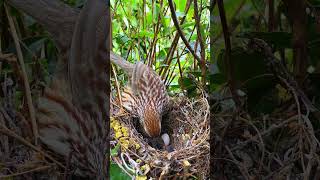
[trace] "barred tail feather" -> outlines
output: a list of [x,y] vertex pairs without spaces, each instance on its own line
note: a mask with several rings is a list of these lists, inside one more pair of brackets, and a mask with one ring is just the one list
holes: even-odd
[[136,114],[136,112],[134,111],[137,105],[135,96],[133,96],[132,91],[130,87],[126,87],[123,91],[121,95],[122,97],[122,99],[123,107],[130,112],[134,114]]
[[125,59],[118,55],[113,52],[110,52],[110,58],[111,62],[117,65],[121,68],[128,73],[129,76],[131,76],[134,68],[134,64],[131,63],[125,60]]

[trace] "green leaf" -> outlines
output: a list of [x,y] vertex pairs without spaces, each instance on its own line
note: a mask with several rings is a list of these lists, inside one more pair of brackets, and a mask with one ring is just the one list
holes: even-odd
[[194,83],[194,79],[187,77],[181,77],[179,78],[179,82],[181,89],[183,89],[187,91],[187,95],[190,97],[195,97],[197,94],[197,87],[195,81]]
[[[268,66],[265,64],[264,57],[260,53],[254,52],[249,52],[242,48],[234,48],[231,52],[231,61],[234,66],[234,77],[236,81],[240,86],[241,89],[245,90],[248,97],[248,105],[249,111],[263,113],[267,113],[272,111],[276,106],[276,102],[274,102],[274,98],[270,96],[276,84],[276,79],[272,76],[265,74],[270,74]],[[225,51],[222,51],[218,58],[218,65],[219,69],[225,78],[227,75],[224,63]]]
[[[25,22],[27,27],[29,27],[35,24],[36,23],[35,19],[30,16],[26,15],[24,17]],[[0,3],[1,5],[1,1]]]
[[184,12],[186,5],[186,0],[174,0],[175,5],[176,3],[177,11],[182,12]]
[[119,44],[125,44],[130,40],[129,37],[128,37],[125,35],[121,35],[116,38]]
[[180,89],[180,85],[170,85],[169,88],[170,91],[176,91]]
[[158,17],[160,12],[160,5],[158,3],[154,3],[153,9],[154,7],[153,19],[153,23],[156,23],[158,21]]
[[110,164],[110,180],[131,180],[130,176],[129,176],[124,172],[122,170],[117,164],[111,163]]
[[142,38],[145,37],[152,38],[154,35],[154,33],[146,30],[142,30],[142,31],[138,33],[138,37]]
[[[268,68],[264,61],[264,57],[260,54],[255,52],[251,53],[248,52],[244,49],[239,47],[237,48],[233,48],[231,51],[230,59],[231,63],[233,63],[235,69],[234,70],[234,75],[237,81],[244,81],[248,80],[248,79],[258,75],[268,73]],[[225,55],[225,51],[223,50],[222,50],[218,57],[218,62],[217,62],[219,70],[223,73],[221,74],[227,74],[225,66],[225,58],[224,60]]]
[[85,0],[77,0],[76,5],[77,7],[81,7],[85,4]]
[[186,23],[185,23],[179,27],[181,27],[181,29],[189,28],[187,27],[192,27],[192,28],[195,26],[195,22],[188,22]]
[[[33,38],[32,37],[33,42],[31,42],[28,46],[29,50],[30,50],[35,53],[40,50],[43,46],[45,42],[48,39],[45,37],[38,37],[37,39]],[[32,39],[25,39],[24,42],[25,40],[28,41]],[[27,42],[26,44],[28,44]]]
[[215,74],[209,75],[209,79],[208,79],[210,82],[210,84],[216,84],[220,85],[226,82],[226,79],[224,75],[220,73]]
[[192,74],[196,77],[201,77],[202,75],[201,71],[190,71],[192,72],[187,72]]
[[265,8],[266,5],[264,0],[255,0],[251,1],[253,5],[256,9],[257,11],[262,12],[266,9]]
[[111,156],[117,156],[118,155],[119,147],[120,149],[120,144],[117,144],[113,149],[112,148],[110,152]]
[[148,24],[152,24],[153,20],[153,18],[152,11],[149,11],[146,15],[146,23]]
[[[265,92],[264,89],[267,88],[275,86],[275,81],[272,76],[265,76],[265,74],[270,74],[269,67],[265,64],[264,57],[260,53],[254,52],[250,53],[241,48],[233,48],[231,54],[231,61],[234,66],[234,77],[236,81],[249,91],[260,91]],[[224,51],[222,51],[218,58],[218,65],[219,69],[224,76],[227,77],[227,74],[224,63]]]
[[186,7],[186,0],[179,0],[179,11],[184,12]]

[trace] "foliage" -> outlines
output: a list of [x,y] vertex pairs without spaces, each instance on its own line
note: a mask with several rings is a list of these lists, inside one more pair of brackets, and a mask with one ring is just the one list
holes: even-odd
[[[112,16],[113,51],[132,62],[141,61],[150,64],[165,79],[170,95],[183,94],[193,98],[204,92],[214,104],[218,102],[224,105],[221,109],[232,109],[236,104],[228,91],[230,83],[228,77],[228,68],[225,64],[225,57],[230,54],[230,60],[234,66],[234,76],[230,78],[235,82],[236,89],[242,92],[241,98],[242,107],[253,119],[261,115],[268,115],[286,109],[287,105],[296,103],[294,97],[286,86],[275,77],[265,60],[265,56],[247,47],[248,40],[254,38],[264,39],[271,47],[272,52],[292,75],[296,75],[296,68],[295,59],[297,51],[292,42],[297,38],[293,28],[292,20],[288,11],[289,7],[283,0],[274,0],[274,11],[273,28],[270,29],[270,18],[268,1],[262,0],[224,0],[224,7],[231,40],[231,53],[227,54],[222,26],[218,7],[215,5],[210,16],[210,0],[197,1],[201,17],[200,22],[200,30],[205,46],[205,60],[208,65],[204,75],[200,66],[181,40],[175,43],[174,38],[177,32],[172,20],[168,2],[164,0],[111,0],[113,18]],[[33,97],[35,99],[50,79],[57,62],[58,53],[54,43],[50,36],[35,20],[13,8],[10,8],[10,14],[13,18],[18,33]],[[320,0],[307,0],[306,5],[306,28],[307,53],[303,60],[307,65],[303,83],[299,83],[307,97],[311,99],[317,108],[320,104],[319,62],[320,56],[320,31],[318,10],[320,4]],[[187,13],[186,9],[188,0],[174,0],[176,14],[179,20],[186,19],[180,25],[191,46],[200,58],[201,50],[196,25],[194,5],[193,0]],[[16,66],[13,62],[1,61],[0,78],[2,83],[13,79],[13,84],[9,94],[14,98],[14,105],[17,111],[25,113],[27,108],[25,101],[24,95]],[[8,20],[3,5],[5,1],[0,0],[0,54],[17,53],[9,28]],[[125,178],[120,168],[112,164],[111,165],[113,179]],[[313,135],[319,139],[319,131],[320,125],[316,117],[310,118],[312,128],[317,132]],[[85,0],[62,0],[66,3],[76,8],[81,8]],[[122,86],[128,82],[122,70],[117,70],[117,78]],[[272,147],[277,148],[277,144],[272,144],[274,139],[270,138],[265,141]],[[280,131],[271,135],[279,138],[285,136]],[[4,94],[7,92],[1,92],[1,102],[7,102]],[[170,49],[176,45],[176,49],[171,54]],[[113,149],[113,154],[118,150]],[[111,83],[114,83],[114,75]],[[286,113],[280,113],[282,117]],[[259,124],[258,129],[263,125]],[[205,84],[201,81],[205,79]],[[290,136],[285,137],[290,140]]]
[[[143,61],[147,63],[151,63],[153,67],[163,78],[166,82],[171,93],[177,93],[181,92],[181,87],[190,93],[194,93],[197,88],[194,84],[193,78],[198,82],[201,78],[196,72],[199,72],[199,67],[195,63],[193,56],[189,52],[182,41],[174,42],[173,40],[177,32],[173,24],[171,17],[171,13],[167,1],[153,1],[111,0],[113,14],[112,22],[113,34],[113,50],[132,62],[137,61]],[[186,38],[190,40],[190,45],[193,47],[197,46],[197,54],[200,55],[200,50],[197,32],[195,27],[194,12],[194,6],[192,2],[187,14],[185,10],[188,0],[174,0],[176,7],[176,15],[181,20],[185,15],[185,22],[181,26]],[[208,19],[209,15],[208,6],[209,2],[207,0],[199,1],[199,14],[201,14],[201,18],[200,22],[203,41],[208,42],[208,31],[209,25]],[[123,85],[126,81],[124,77],[120,71],[117,75]],[[206,61],[208,59],[209,51],[208,43],[205,44]],[[170,55],[170,47],[177,45],[172,57]],[[180,65],[181,72],[178,70]]]
[[129,180],[131,179],[127,174],[123,172],[121,168],[116,164],[112,163],[110,163],[110,180]]

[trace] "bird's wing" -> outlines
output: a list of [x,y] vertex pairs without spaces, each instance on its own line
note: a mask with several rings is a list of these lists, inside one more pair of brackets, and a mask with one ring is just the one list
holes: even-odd
[[131,84],[132,90],[135,95],[139,95],[139,92],[144,90],[145,85],[146,87],[145,81],[146,81],[144,76],[146,76],[145,74],[147,73],[148,69],[148,67],[142,63],[141,62],[137,62],[133,71],[131,79]]
[[137,98],[133,95],[132,90],[128,85],[127,87],[125,87],[121,95],[122,99],[122,104],[124,108],[133,114],[136,114],[136,108],[138,103],[137,102]]
[[154,106],[160,108],[167,103],[168,99],[168,94],[167,94],[165,85],[160,76],[152,69],[146,65],[138,61],[133,72],[131,82],[132,90],[135,95],[141,100],[141,103],[154,103]]

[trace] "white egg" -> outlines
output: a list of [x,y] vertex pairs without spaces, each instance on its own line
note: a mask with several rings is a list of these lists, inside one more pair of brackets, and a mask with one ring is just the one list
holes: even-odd
[[168,146],[170,143],[170,138],[168,134],[167,133],[163,133],[165,134],[161,134],[163,135],[161,136],[163,141],[166,146]]

